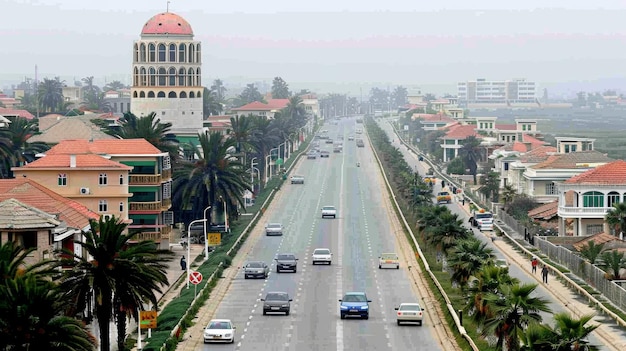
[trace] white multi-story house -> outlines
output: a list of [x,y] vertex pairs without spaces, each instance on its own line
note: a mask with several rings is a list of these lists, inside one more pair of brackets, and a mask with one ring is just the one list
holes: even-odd
[[[559,235],[574,236],[584,236],[596,234],[602,232],[620,235],[620,233],[615,233],[605,222],[605,216],[615,203],[626,202],[626,161],[619,160],[602,165],[566,180],[558,186],[558,197]],[[566,198],[571,196],[574,201],[570,204],[566,203]]]
[[233,108],[231,111],[238,115],[252,115],[265,117],[267,119],[274,119],[274,115],[279,112],[287,106],[289,102],[289,99],[268,99],[267,103],[256,101],[237,108]]
[[485,79],[478,79],[474,81],[459,82],[457,85],[458,97],[458,103],[463,105],[472,104],[496,104],[519,103],[534,103],[536,100],[536,91],[535,82],[531,82],[524,79],[517,79],[502,81],[489,81]]

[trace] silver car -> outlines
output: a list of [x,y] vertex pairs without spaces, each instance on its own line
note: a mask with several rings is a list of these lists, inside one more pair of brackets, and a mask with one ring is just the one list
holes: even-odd
[[245,279],[254,278],[267,278],[269,274],[269,266],[265,262],[257,261],[252,261],[247,263],[244,267],[244,275]]
[[337,211],[335,207],[333,206],[324,206],[321,210],[322,214],[322,218],[329,217],[336,218]]
[[290,315],[290,303],[292,300],[286,292],[268,292],[263,300],[262,298],[263,304],[263,315],[266,315],[268,313],[285,313],[285,315]]
[[326,264],[331,265],[332,259],[332,254],[328,248],[319,248],[315,249],[312,255],[312,265],[316,265],[318,263],[322,263]]
[[421,326],[423,321],[423,314],[424,309],[417,303],[401,303],[399,306],[395,308],[397,316],[397,324],[399,325],[404,322],[414,322]]
[[267,237],[268,236],[282,236],[283,234],[283,228],[282,224],[278,223],[267,223],[265,229]]
[[304,176],[296,175],[292,176],[291,175],[290,182],[291,180],[291,184],[304,184]]

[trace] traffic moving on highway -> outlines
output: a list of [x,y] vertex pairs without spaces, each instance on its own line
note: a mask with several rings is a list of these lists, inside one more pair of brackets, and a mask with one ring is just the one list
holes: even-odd
[[[208,342],[201,349],[210,350],[441,350],[440,341],[434,336],[432,324],[440,322],[429,308],[433,303],[421,298],[411,280],[395,234],[390,229],[391,214],[382,203],[388,199],[384,193],[380,173],[369,144],[358,147],[352,135],[359,135],[360,140],[368,140],[356,118],[341,118],[338,123],[325,126],[322,142],[313,144],[310,153],[299,161],[292,174],[304,175],[307,182],[284,185],[262,217],[260,227],[247,239],[254,242],[252,249],[247,251],[244,264],[231,284],[212,319],[231,321],[233,329],[224,329],[228,336],[217,336],[214,345],[207,334],[192,336],[201,342]],[[317,157],[325,151],[329,154],[328,158]],[[331,152],[340,144],[342,152]],[[279,227],[282,235],[266,235],[276,233]],[[327,145],[324,139],[334,141]],[[232,334],[235,342],[230,343]]]

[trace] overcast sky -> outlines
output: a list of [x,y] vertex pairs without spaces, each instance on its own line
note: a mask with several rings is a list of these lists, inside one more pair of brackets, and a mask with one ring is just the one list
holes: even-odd
[[[383,82],[387,84],[450,84],[479,77],[496,80],[524,77],[539,82],[556,82],[623,78],[626,74],[626,21],[626,1],[616,0],[585,1],[529,0],[522,1],[450,0],[427,1],[407,0],[323,0],[305,1],[283,0],[233,0],[227,1],[171,0],[170,10],[186,18],[193,28],[196,40],[202,41],[204,84],[217,77],[252,81],[281,76],[288,82],[339,83]],[[138,39],[143,24],[153,15],[165,11],[167,1],[143,0],[38,0],[0,0],[0,87],[10,80],[32,74],[37,64],[41,77],[59,75],[67,80],[92,75],[102,82],[105,78],[130,81],[132,42]]]

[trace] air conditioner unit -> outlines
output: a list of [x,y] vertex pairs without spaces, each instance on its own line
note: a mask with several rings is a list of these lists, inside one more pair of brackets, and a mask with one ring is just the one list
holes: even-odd
[[111,219],[113,215],[111,214],[103,214],[102,217],[103,221],[105,221]]
[[88,188],[80,188],[80,194],[87,195],[85,194],[90,194],[90,189]]

